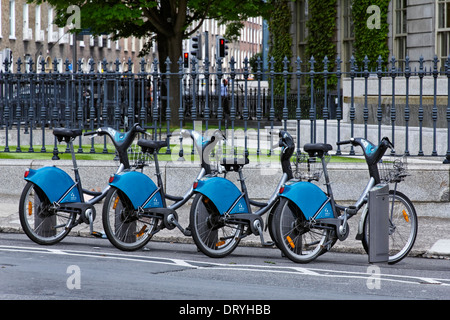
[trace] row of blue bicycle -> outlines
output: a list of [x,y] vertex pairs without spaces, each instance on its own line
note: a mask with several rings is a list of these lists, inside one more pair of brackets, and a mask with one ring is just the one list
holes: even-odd
[[[327,164],[332,146],[324,143],[305,144],[302,153],[294,154],[295,146],[293,137],[285,130],[279,132],[280,161],[282,170],[280,179],[267,202],[258,202],[249,198],[244,175],[244,166],[249,163],[248,158],[220,158],[220,170],[210,164],[210,154],[217,154],[216,145],[226,137],[218,129],[208,138],[193,130],[181,130],[181,138],[190,137],[202,161],[197,177],[183,196],[170,195],[165,192],[158,161],[158,151],[166,145],[166,141],[155,141],[142,138],[146,131],[136,123],[128,132],[120,132],[108,127],[103,127],[91,132],[84,132],[85,136],[109,136],[114,144],[120,163],[116,172],[111,177],[107,186],[100,192],[89,191],[82,186],[73,146],[74,139],[82,135],[82,129],[55,128],[53,132],[58,141],[67,143],[72,155],[74,178],[58,167],[52,166],[26,170],[24,177],[27,182],[20,199],[19,212],[22,228],[29,238],[39,244],[50,245],[61,241],[75,226],[85,223],[90,226],[90,234],[104,238],[104,233],[93,230],[96,216],[95,205],[104,200],[102,208],[102,221],[105,235],[116,248],[129,251],[140,249],[148,243],[155,234],[164,229],[178,229],[186,236],[191,236],[200,251],[210,257],[216,258],[228,256],[238,245],[241,239],[250,235],[259,236],[262,246],[277,246],[285,256],[295,262],[304,263],[309,262],[331,249],[337,240],[344,241],[349,233],[348,219],[361,212],[357,235],[367,253],[369,249],[369,219],[368,192],[376,185],[383,182],[395,185],[389,193],[389,263],[396,263],[405,257],[413,247],[417,233],[417,216],[412,202],[402,193],[397,190],[397,185],[407,175],[402,161],[393,161],[385,176],[378,168],[388,148],[394,148],[388,138],[383,138],[377,146],[362,137],[338,142],[361,147],[369,169],[369,178],[366,186],[356,202],[350,206],[343,206],[335,202],[327,169]],[[155,163],[156,183],[140,169],[145,164],[131,165],[127,153],[134,140],[140,137],[137,142],[143,154],[151,155]],[[193,197],[188,226],[184,227],[179,223],[177,210]],[[240,188],[227,178],[226,173],[232,171],[237,172]],[[324,176],[326,190],[322,190],[316,183]],[[268,230],[271,240],[264,239],[264,230]],[[87,194],[91,199],[85,200]]]

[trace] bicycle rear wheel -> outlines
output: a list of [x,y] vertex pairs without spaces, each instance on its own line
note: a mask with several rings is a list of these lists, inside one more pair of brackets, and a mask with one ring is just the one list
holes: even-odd
[[240,237],[243,231],[243,226],[240,224],[231,224],[227,222],[224,216],[220,215],[211,200],[202,194],[197,194],[194,199],[191,207],[190,218],[190,223],[193,239],[199,250],[209,257],[216,258],[224,257],[230,254],[238,245],[240,241]]
[[279,199],[274,205],[271,210],[269,214],[267,215],[267,219],[266,223],[268,227],[270,237],[277,247],[279,248],[278,241],[278,237],[276,233],[275,223],[275,219],[274,218],[275,212],[280,202]]
[[141,248],[149,242],[160,219],[146,217],[140,214],[136,211],[127,197],[118,188],[111,187],[106,196],[102,214],[102,218],[104,230],[110,242],[117,248],[124,251],[133,251]]
[[[400,261],[408,255],[414,244],[417,235],[418,225],[417,215],[414,206],[408,197],[397,190],[394,197],[394,191],[390,189],[389,198],[389,255],[388,264],[394,264]],[[370,212],[369,211],[364,220],[364,235],[362,241],[363,246],[366,252],[369,253],[369,216]]]
[[62,211],[52,205],[46,195],[38,186],[28,181],[22,192],[19,207],[19,216],[21,225],[26,235],[35,242],[42,245],[51,245],[59,242],[69,233],[76,217],[76,213]]
[[277,245],[288,258],[293,261],[299,263],[307,263],[312,261],[325,252],[324,245],[328,240],[330,232],[324,229],[311,228],[300,209],[289,199],[282,198],[276,210],[274,215],[276,232],[274,236],[278,237]]

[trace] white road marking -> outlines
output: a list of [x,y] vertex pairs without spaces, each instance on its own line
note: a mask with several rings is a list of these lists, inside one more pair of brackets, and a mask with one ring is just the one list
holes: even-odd
[[[294,275],[339,278],[368,279],[372,274],[365,272],[361,272],[311,268],[292,266],[260,265],[230,264],[217,263],[208,261],[198,261],[147,256],[132,254],[114,253],[96,252],[72,250],[64,250],[43,248],[12,246],[4,246],[0,246],[0,251],[18,252],[22,252],[44,254],[51,254],[86,257],[88,258],[107,259],[147,263],[169,265],[201,270],[202,269],[229,270],[251,272],[258,272],[290,274]],[[432,284],[446,286],[450,286],[450,279],[444,279],[428,278],[404,275],[385,274],[381,273],[378,278],[382,281],[399,282],[413,284]]]

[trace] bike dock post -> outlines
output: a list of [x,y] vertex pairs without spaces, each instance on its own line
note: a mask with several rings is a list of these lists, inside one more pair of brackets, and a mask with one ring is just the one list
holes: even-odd
[[387,263],[389,258],[389,184],[378,184],[369,191],[369,263]]

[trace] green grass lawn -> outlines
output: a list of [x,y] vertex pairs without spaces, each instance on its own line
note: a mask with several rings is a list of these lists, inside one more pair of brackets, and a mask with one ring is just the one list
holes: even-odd
[[[46,153],[40,152],[41,147],[35,147],[33,152],[29,152],[29,146],[21,147],[21,152],[16,152],[16,146],[10,146],[10,152],[4,152],[4,146],[0,151],[0,159],[25,159],[50,160],[53,156],[53,145],[46,145]],[[95,153],[91,153],[91,145],[82,145],[83,153],[78,153],[79,145],[74,146],[77,160],[113,160],[115,157],[115,150],[113,144],[107,144],[107,154],[103,153],[104,149],[104,144],[94,144]],[[262,150],[260,156],[255,155],[257,150],[249,149],[250,154],[249,159],[251,163],[258,162],[270,162],[279,160],[279,149],[272,150],[272,156],[267,156],[267,150]],[[167,148],[162,148],[157,158],[161,161],[173,161],[178,159],[179,145],[171,145],[172,150],[172,154],[165,154]],[[347,163],[360,162],[364,162],[363,159],[341,156],[332,156],[330,162],[343,162]],[[66,149],[66,144],[57,144],[59,159],[68,160],[72,159],[70,153],[65,153]],[[185,160],[193,161],[198,160],[198,155],[191,155],[191,148],[184,146],[184,156]],[[237,148],[236,153],[238,158],[243,156],[243,148]]]

